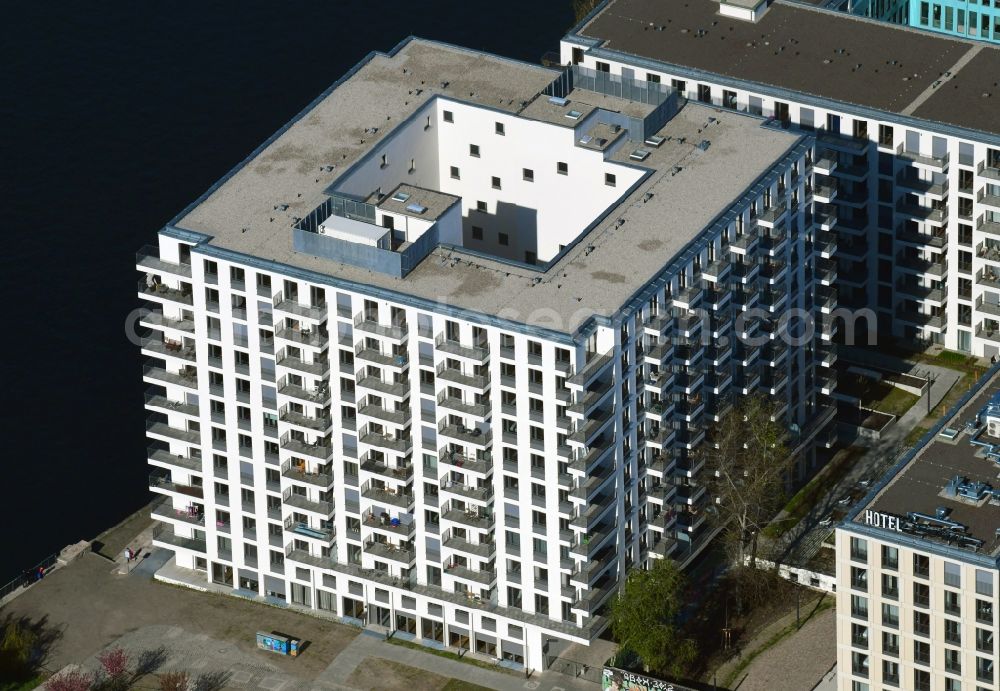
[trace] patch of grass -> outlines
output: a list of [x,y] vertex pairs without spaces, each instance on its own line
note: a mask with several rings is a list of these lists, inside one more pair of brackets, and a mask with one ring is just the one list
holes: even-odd
[[800,625],[792,622],[781,629],[763,644],[742,657],[739,663],[727,676],[723,681],[722,686],[727,688],[731,686],[758,656],[770,649],[797,631],[816,615],[835,606],[834,598],[823,595],[814,608],[805,616]]
[[886,396],[876,403],[873,408],[878,411],[893,415],[900,416],[909,410],[920,399],[916,395],[893,386]]
[[913,428],[903,441],[903,446],[907,448],[911,447],[928,431],[929,427],[919,426]]
[[467,655],[460,656],[456,653],[426,646],[414,642],[390,637],[386,642],[403,647],[409,648],[441,657],[497,672],[515,674],[510,670],[488,662],[473,658]]
[[764,529],[763,534],[770,539],[776,539],[782,536],[804,518],[816,503],[831,486],[837,484],[849,470],[860,451],[855,449],[848,449],[835,458],[793,496],[788,502],[783,510],[785,514],[782,518],[770,524]]
[[442,689],[442,691],[491,691],[488,687],[484,687],[473,683],[462,680],[451,678]]
[[30,691],[42,685],[48,677],[44,674],[39,674],[36,676],[23,682],[8,682],[0,681],[0,691]]
[[963,366],[975,361],[975,358],[960,352],[946,350],[933,357],[940,365],[948,367]]

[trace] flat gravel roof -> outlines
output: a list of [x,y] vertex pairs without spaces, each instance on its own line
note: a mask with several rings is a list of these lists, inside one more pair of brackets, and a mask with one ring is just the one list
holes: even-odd
[[[719,15],[717,0],[614,0],[580,30],[581,35],[600,40],[607,49],[671,64],[892,113],[902,113],[930,88],[940,89],[916,109],[915,117],[1000,135],[1000,48],[792,3],[776,2],[756,24]],[[936,88],[935,83],[971,51],[979,51],[975,58]]]

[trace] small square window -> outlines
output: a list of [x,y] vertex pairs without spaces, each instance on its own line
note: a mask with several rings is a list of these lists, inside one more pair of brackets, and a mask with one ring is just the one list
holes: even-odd
[[450,177],[453,179],[460,179],[460,169],[456,166],[450,166]]
[[498,241],[501,246],[509,246],[509,238],[508,234],[502,232],[498,234]]
[[561,175],[568,175],[568,164],[564,162],[557,162],[557,173]]
[[605,185],[613,187],[617,186],[616,185],[616,178],[615,174],[605,173]]
[[483,238],[483,230],[481,227],[473,226],[472,229],[472,237],[474,240],[481,241]]
[[477,201],[476,210],[482,212],[487,212],[487,203],[484,201]]
[[474,144],[470,144],[469,148],[469,152],[470,156],[475,157],[480,157],[480,149],[478,145]]
[[444,110],[443,113],[443,118],[444,122],[450,123],[454,123],[452,111]]
[[532,169],[523,168],[523,181],[534,182],[534,174]]
[[504,124],[500,122],[495,122],[495,133],[499,135],[505,135],[505,129]]
[[499,177],[493,176],[491,179],[493,189],[501,189],[501,180]]

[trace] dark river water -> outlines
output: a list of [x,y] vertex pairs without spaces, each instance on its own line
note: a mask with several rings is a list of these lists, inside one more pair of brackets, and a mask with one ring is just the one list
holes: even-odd
[[243,2],[32,2],[7,5],[0,30],[0,232],[5,239],[0,275],[8,311],[2,337],[3,450],[0,480],[0,584],[68,543],[91,538],[148,502],[140,355],[125,335],[125,316],[137,306],[135,254],[166,222],[372,49],[386,51],[411,34],[535,62],[556,44],[573,21],[570,0],[479,2],[409,1]]

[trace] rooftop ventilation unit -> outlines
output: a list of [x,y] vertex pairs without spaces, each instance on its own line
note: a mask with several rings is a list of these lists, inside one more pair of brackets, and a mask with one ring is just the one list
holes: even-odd
[[419,215],[425,213],[428,208],[418,203],[411,203],[406,206],[406,210]]
[[561,97],[555,96],[551,96],[548,98],[548,102],[554,105],[561,107],[565,107],[569,103],[568,99]]

